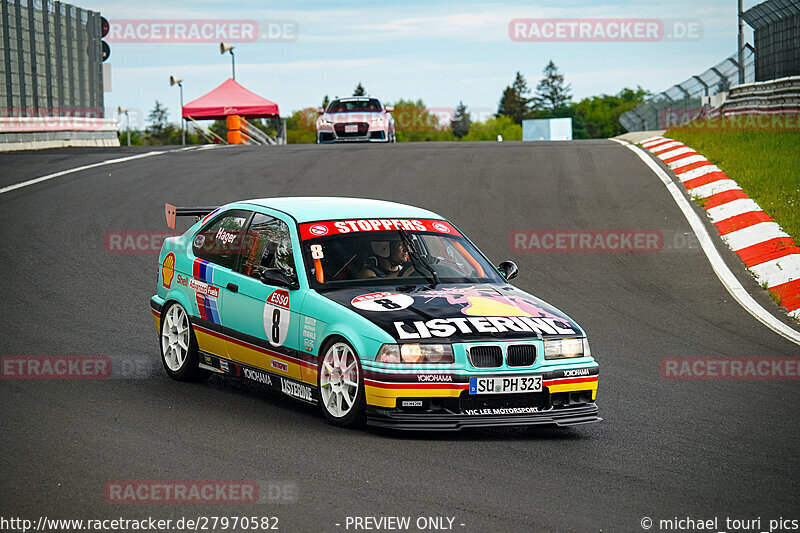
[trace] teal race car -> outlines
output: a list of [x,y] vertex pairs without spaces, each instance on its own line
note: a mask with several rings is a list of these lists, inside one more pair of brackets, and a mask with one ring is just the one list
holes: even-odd
[[507,260],[495,267],[452,223],[431,211],[391,202],[352,198],[302,197],[246,200],[219,207],[166,207],[167,222],[175,229],[177,216],[193,216],[197,220],[184,234],[166,239],[160,252],[157,294],[151,298],[151,307],[159,337],[163,364],[168,375],[177,380],[202,381],[216,373],[256,381],[300,401],[319,405],[328,422],[341,426],[374,425],[402,429],[456,430],[467,427],[544,424],[563,426],[601,421],[595,402],[599,371],[582,328],[556,308],[508,283],[517,275],[517,265]]

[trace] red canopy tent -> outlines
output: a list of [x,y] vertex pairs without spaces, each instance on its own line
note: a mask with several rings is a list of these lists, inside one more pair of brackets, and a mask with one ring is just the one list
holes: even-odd
[[224,120],[227,116],[236,115],[253,118],[279,116],[279,110],[278,105],[250,91],[231,78],[203,96],[183,106],[181,115],[185,118],[199,119]]

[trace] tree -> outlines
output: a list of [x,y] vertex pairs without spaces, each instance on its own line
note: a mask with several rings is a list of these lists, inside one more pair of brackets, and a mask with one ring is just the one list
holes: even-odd
[[485,123],[481,122],[472,123],[470,131],[462,140],[467,141],[496,141],[499,134],[505,141],[518,140],[522,140],[522,129],[521,125],[517,124],[509,116],[499,116],[496,118],[489,118]]
[[552,110],[561,108],[567,106],[571,100],[571,85],[564,83],[564,76],[551,59],[543,71],[544,76],[539,82],[536,89],[536,93],[534,98],[535,106],[540,109],[548,109]]
[[515,79],[511,86],[506,87],[501,98],[498,108],[497,116],[507,116],[513,119],[516,124],[520,124],[522,120],[526,117],[530,109],[530,104],[531,100],[528,96],[530,91],[528,87],[525,78],[517,71]]
[[446,122],[443,126],[438,115],[429,111],[422,100],[418,99],[417,101],[409,100],[399,100],[394,105],[393,115],[395,123],[396,134],[398,142],[436,141],[451,140],[455,139]]
[[146,130],[147,134],[157,137],[162,136],[168,127],[168,113],[167,108],[156,99],[154,108],[150,112],[148,116],[148,121],[149,125]]
[[361,83],[360,81],[353,92],[353,96],[364,96],[367,94],[365,89]]
[[176,127],[168,122],[168,111],[166,107],[157,100],[154,107],[149,114],[147,119],[149,124],[145,131],[145,135],[143,140],[146,144],[153,145],[180,144],[180,129]]
[[469,111],[465,105],[460,101],[458,106],[455,111],[454,117],[451,123],[451,128],[455,137],[460,138],[464,137],[469,133],[471,124]]
[[330,102],[330,100],[327,94],[325,94],[323,99],[322,102],[321,107],[323,110],[327,108],[327,107]]
[[316,142],[315,122],[319,115],[315,108],[305,108],[294,112],[290,117],[286,119],[287,142],[290,144],[303,143],[312,143]]
[[615,95],[608,95],[604,94],[583,99],[574,106],[585,122],[588,137],[595,138],[609,138],[626,132],[619,122],[620,115],[634,108],[644,101],[651,93],[638,86],[636,89],[624,88]]

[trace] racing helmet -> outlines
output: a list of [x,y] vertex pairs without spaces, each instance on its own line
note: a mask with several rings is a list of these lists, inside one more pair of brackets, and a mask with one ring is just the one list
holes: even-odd
[[399,235],[388,235],[378,240],[371,241],[371,248],[375,256],[383,258],[390,258],[392,245],[393,244],[401,241]]

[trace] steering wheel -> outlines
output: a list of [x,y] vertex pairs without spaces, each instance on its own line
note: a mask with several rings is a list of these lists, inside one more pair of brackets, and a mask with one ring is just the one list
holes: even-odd
[[414,268],[412,263],[410,261],[408,262],[407,262],[402,265],[402,269],[398,277],[406,277],[410,276],[414,272],[416,272]]

